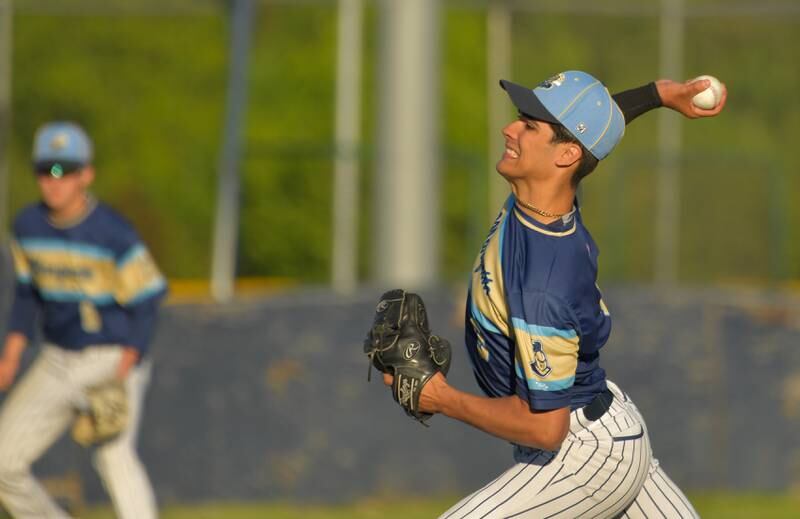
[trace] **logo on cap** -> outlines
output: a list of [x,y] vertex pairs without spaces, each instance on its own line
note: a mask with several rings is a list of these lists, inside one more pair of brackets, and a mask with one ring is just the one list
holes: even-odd
[[562,85],[566,78],[564,73],[560,73],[545,80],[537,86],[544,89],[549,89],[555,86],[557,87]]
[[56,151],[62,150],[68,146],[69,137],[66,132],[60,132],[53,137],[50,142],[50,149]]

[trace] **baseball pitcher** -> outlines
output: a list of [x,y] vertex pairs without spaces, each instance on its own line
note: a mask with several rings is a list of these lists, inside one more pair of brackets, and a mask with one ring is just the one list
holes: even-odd
[[[440,519],[507,518],[693,518],[698,516],[686,497],[665,474],[652,454],[646,424],[630,397],[606,377],[599,353],[611,334],[612,319],[597,283],[599,250],[583,222],[576,195],[577,186],[621,140],[627,123],[649,110],[664,105],[692,118],[717,115],[723,108],[726,93],[715,107],[704,110],[692,104],[693,97],[710,86],[707,80],[680,83],[662,80],[612,96],[598,79],[582,71],[565,71],[530,88],[507,81],[500,82],[520,114],[504,128],[505,150],[495,169],[509,182],[512,191],[497,217],[475,261],[466,303],[466,346],[477,383],[485,395],[473,395],[454,388],[445,379],[446,371],[426,359],[424,376],[417,376],[414,397],[398,402],[422,418],[438,412],[514,444],[514,463],[508,470],[446,511]],[[369,356],[402,342],[383,339],[404,329],[395,319],[382,319],[380,309],[394,299],[385,295],[364,347]],[[395,393],[403,357],[393,353],[394,367],[374,363]],[[428,335],[417,332],[413,342],[426,345]],[[414,348],[416,356],[426,350]],[[422,358],[433,357],[431,349]]]

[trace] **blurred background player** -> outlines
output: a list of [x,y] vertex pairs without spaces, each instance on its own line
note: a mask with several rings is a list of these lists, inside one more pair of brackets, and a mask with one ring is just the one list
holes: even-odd
[[581,218],[576,195],[578,185],[612,150],[624,135],[625,125],[643,113],[662,104],[693,118],[715,115],[724,107],[725,96],[714,110],[701,110],[691,104],[692,97],[709,86],[706,81],[679,83],[663,80],[612,97],[600,81],[585,72],[567,71],[544,81],[534,89],[501,80],[520,117],[503,128],[506,150],[495,168],[510,184],[512,192],[493,225],[474,265],[466,308],[466,345],[475,376],[485,396],[476,396],[454,389],[439,372],[424,386],[420,400],[421,412],[440,412],[514,444],[514,465],[489,484],[460,501],[440,517],[447,519],[487,517],[697,517],[693,507],[653,458],[645,423],[630,398],[608,379],[599,361],[599,351],[610,337],[611,318],[597,285],[598,249]]
[[41,319],[44,343],[37,359],[4,403],[0,415],[0,501],[15,518],[37,518],[66,517],[31,474],[31,466],[61,435],[74,419],[76,409],[85,406],[85,391],[90,387],[115,379],[123,380],[129,407],[129,425],[120,436],[93,449],[93,462],[121,519],[149,519],[157,516],[153,490],[135,447],[144,394],[150,378],[150,364],[145,355],[153,333],[158,306],[166,290],[166,282],[133,227],[115,211],[97,200],[87,191],[94,178],[92,143],[81,127],[69,122],[52,122],[41,127],[34,137],[33,160],[41,201],[21,210],[14,221],[11,245],[16,278],[15,294],[0,364],[0,392],[10,388],[19,369],[21,353],[34,336],[35,323]]

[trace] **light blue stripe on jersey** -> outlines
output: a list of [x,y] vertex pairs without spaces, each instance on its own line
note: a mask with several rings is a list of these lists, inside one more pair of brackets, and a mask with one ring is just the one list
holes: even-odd
[[479,323],[481,327],[490,332],[497,334],[501,334],[500,330],[486,317],[479,310],[474,303],[474,301],[470,300],[471,312],[472,317]]
[[535,379],[526,379],[518,362],[515,362],[515,368],[517,376],[521,379],[525,379],[529,389],[540,391],[556,391],[566,389],[573,386],[575,378],[574,375],[564,379],[551,381],[543,381]]
[[128,302],[124,304],[127,306],[134,305],[162,291],[166,288],[166,284],[163,278],[158,278],[155,282],[141,290]]
[[512,318],[512,323],[515,328],[526,331],[532,336],[549,337],[559,337],[569,339],[573,339],[577,337],[577,334],[574,329],[564,330],[552,327],[533,324],[529,324],[519,318]]
[[137,243],[126,253],[120,259],[117,263],[118,268],[121,268],[127,263],[146,250],[144,246],[140,243]]
[[88,300],[96,304],[109,304],[114,302],[113,294],[108,293],[91,296],[88,295],[83,292],[57,291],[46,290],[39,288],[39,292],[44,300],[58,302],[79,302],[84,300]]
[[114,256],[111,250],[100,247],[85,244],[75,243],[59,239],[37,238],[27,238],[17,240],[21,248],[30,251],[43,251],[68,252],[97,259],[113,259]]
[[32,279],[30,274],[17,274],[16,278],[18,282],[26,284],[30,284]]

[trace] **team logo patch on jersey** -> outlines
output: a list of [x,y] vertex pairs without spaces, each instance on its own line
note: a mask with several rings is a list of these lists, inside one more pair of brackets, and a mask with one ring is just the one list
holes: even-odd
[[546,355],[542,348],[542,344],[538,341],[532,341],[533,353],[533,361],[531,364],[531,368],[537,376],[545,378],[552,370]]

